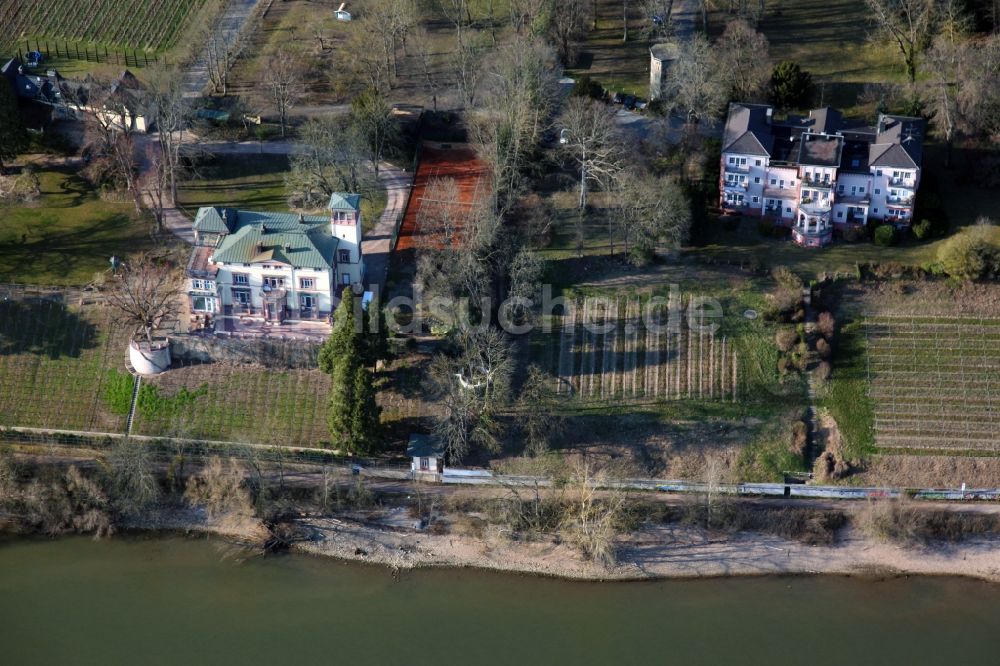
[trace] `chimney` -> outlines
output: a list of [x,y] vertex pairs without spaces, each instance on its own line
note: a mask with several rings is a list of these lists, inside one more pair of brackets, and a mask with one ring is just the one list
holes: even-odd
[[346,3],[341,3],[337,11],[338,12],[343,11],[346,5]]
[[303,213],[300,213],[299,216],[299,222],[300,224],[304,224],[305,222]]
[[766,122],[769,126],[770,125],[772,121],[773,109],[772,107],[768,107],[766,110]]

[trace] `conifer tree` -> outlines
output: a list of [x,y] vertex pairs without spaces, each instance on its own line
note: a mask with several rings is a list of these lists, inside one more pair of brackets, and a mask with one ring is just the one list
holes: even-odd
[[0,77],[0,174],[6,173],[5,161],[13,158],[28,148],[28,137],[18,107],[15,92],[5,78]]
[[381,408],[376,404],[372,373],[360,365],[354,369],[353,398],[351,417],[351,430],[349,447],[353,452],[361,454],[369,454],[377,452],[381,427],[380,420]]

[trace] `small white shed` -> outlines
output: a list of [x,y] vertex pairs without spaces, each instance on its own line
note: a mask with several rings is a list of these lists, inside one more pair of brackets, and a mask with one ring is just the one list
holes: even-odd
[[440,439],[434,435],[418,434],[412,434],[409,439],[407,450],[407,454],[411,459],[411,470],[415,475],[426,474],[439,474],[443,472],[444,462],[444,447]]
[[335,16],[337,20],[342,21],[351,21],[352,19],[351,14],[345,10],[346,3],[341,3],[339,7],[335,12]]

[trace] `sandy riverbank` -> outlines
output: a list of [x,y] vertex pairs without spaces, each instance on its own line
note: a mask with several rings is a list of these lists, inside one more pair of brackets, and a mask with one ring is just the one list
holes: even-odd
[[579,580],[626,580],[792,574],[900,575],[905,574],[965,576],[1000,582],[1000,539],[983,539],[929,547],[903,547],[873,541],[853,530],[844,530],[835,546],[813,546],[753,532],[734,535],[714,534],[686,526],[657,526],[640,531],[621,543],[618,564],[608,569],[586,561],[569,545],[547,542],[514,542],[503,539],[479,539],[449,534],[439,535],[413,530],[384,529],[350,521],[317,519],[303,522],[318,535],[318,540],[296,544],[295,550],[319,555],[380,564],[402,569],[455,566],[544,575]]

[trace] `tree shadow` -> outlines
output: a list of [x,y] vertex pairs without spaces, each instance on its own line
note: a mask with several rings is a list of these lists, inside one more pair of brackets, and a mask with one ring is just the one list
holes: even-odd
[[31,299],[19,301],[0,301],[0,356],[30,353],[55,359],[62,357],[79,357],[82,350],[96,347],[98,335],[96,326],[70,310],[61,302],[44,299]]

